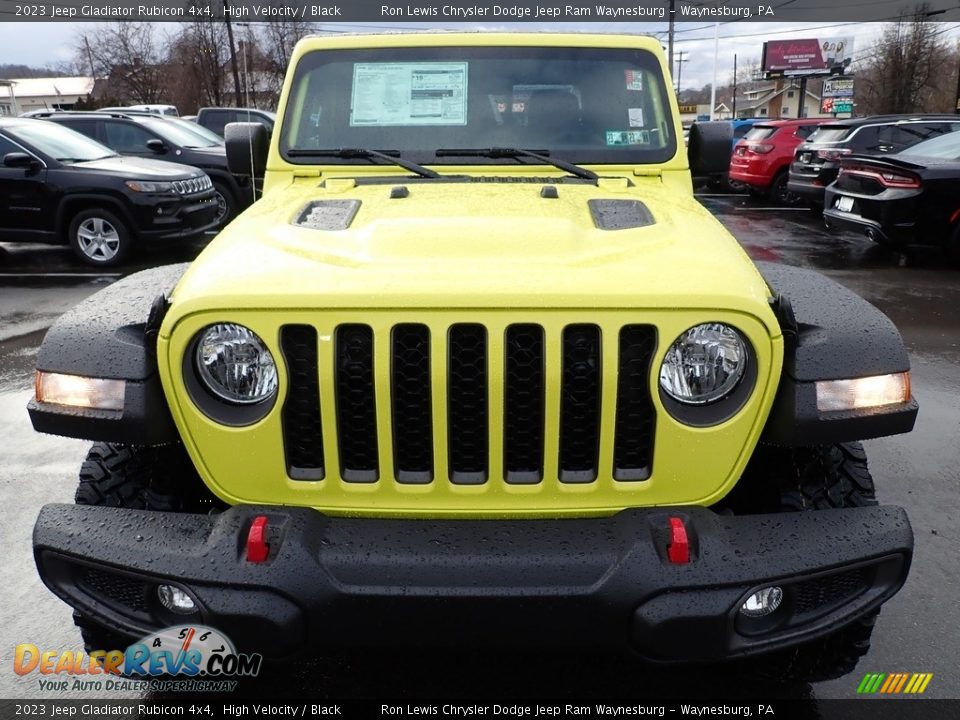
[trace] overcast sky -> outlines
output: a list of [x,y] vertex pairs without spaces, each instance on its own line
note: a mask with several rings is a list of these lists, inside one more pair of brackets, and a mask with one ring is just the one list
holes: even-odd
[[[881,31],[882,25],[873,23],[772,23],[729,22],[719,24],[718,84],[725,84],[731,80],[735,53],[739,64],[759,61],[762,43],[768,39],[854,37],[854,58],[869,54],[869,47]],[[0,63],[15,63],[41,67],[54,65],[72,57],[74,39],[77,33],[90,25],[53,22],[40,23],[0,23]],[[683,65],[680,79],[683,88],[698,88],[713,81],[714,24],[709,22],[676,23],[675,52],[685,51],[688,62]],[[451,23],[431,25],[455,29],[503,29],[641,33],[656,34],[666,44],[666,23],[622,23],[505,23],[496,25],[475,23]],[[958,21],[937,23],[943,38],[957,38],[960,34]],[[321,26],[332,31],[360,31],[361,25],[329,24]],[[365,28],[372,32],[388,27],[385,23]],[[157,23],[164,29],[173,29],[173,24]],[[395,25],[399,28],[411,28],[411,23]]]

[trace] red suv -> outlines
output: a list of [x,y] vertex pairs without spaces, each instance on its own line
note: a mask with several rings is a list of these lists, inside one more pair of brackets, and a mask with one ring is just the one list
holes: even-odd
[[795,148],[814,132],[818,126],[833,118],[817,119],[804,119],[776,120],[755,124],[735,146],[731,159],[729,175],[730,179],[746,184],[754,194],[765,194],[772,200],[791,205],[796,204],[801,199],[787,188],[789,166],[793,159]]

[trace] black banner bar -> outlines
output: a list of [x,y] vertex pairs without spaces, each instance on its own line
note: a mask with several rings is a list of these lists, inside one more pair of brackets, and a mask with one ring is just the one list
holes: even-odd
[[[504,23],[667,23],[671,16],[670,4],[676,5],[672,17],[675,23],[794,22],[865,22],[894,20],[901,14],[912,13],[913,4],[905,2],[902,7],[887,2],[869,3],[832,3],[819,0],[725,0],[671,3],[667,0],[576,0],[569,2],[545,0],[273,0],[84,0],[0,0],[0,17],[5,21],[56,21],[83,22],[128,21],[192,22],[223,19],[226,11],[233,20],[248,22],[292,21],[322,23],[414,23],[443,26],[459,23],[482,23],[486,25]],[[954,0],[927,0],[924,9],[926,19],[942,21],[960,21],[960,8]]]
[[430,700],[327,700],[277,699],[254,700],[190,695],[174,700],[48,700],[0,700],[0,716],[6,720],[18,718],[69,718],[115,720],[133,720],[176,717],[197,718],[421,718],[455,718],[459,720],[548,720],[555,718],[627,718],[633,720],[655,718],[710,718],[714,720],[739,720],[743,718],[790,720],[952,720],[960,715],[960,700],[891,699],[869,698],[850,700],[678,700],[660,701],[647,699],[634,701],[586,700],[456,700],[452,701]]

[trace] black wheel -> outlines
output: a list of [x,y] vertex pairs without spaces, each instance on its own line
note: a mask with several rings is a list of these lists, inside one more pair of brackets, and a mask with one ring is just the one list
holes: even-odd
[[232,192],[226,184],[218,180],[213,180],[215,195],[218,205],[216,216],[218,229],[224,227],[236,216],[237,202]]
[[801,200],[800,196],[790,191],[787,186],[789,179],[788,170],[782,170],[775,178],[768,191],[768,197],[773,201],[786,206],[795,206],[800,204]]
[[956,264],[960,264],[960,223],[958,223],[948,235],[947,240],[944,247],[944,251],[948,260],[952,263]]
[[[80,470],[75,500],[76,504],[173,512],[209,512],[222,506],[201,481],[183,447],[179,444],[153,447],[124,445],[112,443],[96,443],[91,448]],[[79,612],[74,612],[74,621],[79,629],[87,651],[98,650],[123,649],[130,643],[121,635]]]
[[79,211],[71,220],[68,230],[68,242],[77,256],[90,265],[101,267],[110,267],[119,264],[130,251],[132,240],[128,226],[114,213],[98,207]]
[[[866,456],[860,443],[844,443],[833,446],[789,449],[763,445],[758,447],[735,493],[731,494],[729,506],[735,512],[802,512],[836,508],[872,506],[877,504],[873,480],[868,468]],[[822,638],[762,657],[758,661],[747,663],[744,668],[752,675],[791,681],[811,682],[836,678],[850,673],[869,649],[873,627],[879,611],[874,611]]]

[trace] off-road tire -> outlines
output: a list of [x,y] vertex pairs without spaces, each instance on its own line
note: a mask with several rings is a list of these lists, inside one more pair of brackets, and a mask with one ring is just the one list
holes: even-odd
[[[222,506],[203,484],[182,445],[176,444],[152,447],[99,442],[93,445],[81,467],[75,498],[76,504],[170,512],[209,512]],[[95,650],[125,649],[129,643],[128,639],[75,610],[73,618],[80,631],[87,652]]]
[[[747,501],[745,496],[738,498],[740,512],[801,512],[837,508],[873,506],[877,504],[873,480],[868,468],[866,456],[860,442],[813,448],[782,448],[764,445],[758,447],[741,482],[753,501]],[[879,611],[874,611],[822,638],[765,656],[755,662],[746,663],[746,669],[750,674],[778,680],[812,682],[838,678],[851,672],[869,649],[872,631]]]

